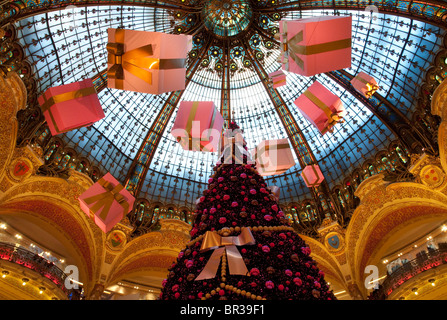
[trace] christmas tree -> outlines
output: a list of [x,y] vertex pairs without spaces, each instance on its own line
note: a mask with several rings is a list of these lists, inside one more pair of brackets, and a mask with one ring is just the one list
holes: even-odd
[[[190,300],[197,299],[240,300],[244,299],[265,300],[336,300],[325,281],[323,272],[318,269],[315,262],[310,256],[310,249],[289,224],[276,199],[247,156],[248,152],[240,152],[239,145],[226,138],[226,147],[212,177],[208,180],[208,189],[205,190],[196,207],[194,224],[190,232],[191,240],[179,254],[177,259],[169,269],[160,296],[160,300]],[[241,132],[238,126],[232,122],[227,132]],[[243,149],[247,151],[245,141],[241,144]]]

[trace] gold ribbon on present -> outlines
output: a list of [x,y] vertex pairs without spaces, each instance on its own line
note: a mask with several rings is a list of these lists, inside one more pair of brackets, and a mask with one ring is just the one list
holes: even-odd
[[[200,102],[198,101],[194,101],[191,108],[187,121],[185,130],[188,134],[188,139],[189,149],[192,150],[192,144],[193,140],[192,133],[192,128],[193,122],[197,113]],[[216,117],[217,111],[213,109],[213,113],[211,121],[209,128],[213,128]],[[211,137],[211,133],[209,131],[209,135],[205,138],[201,136],[199,139],[201,141],[209,142]],[[180,142],[182,139],[182,137],[177,137],[177,142]],[[203,150],[207,149],[204,147],[202,147],[202,151]]]
[[340,122],[343,122],[343,117],[336,113],[333,113],[331,109],[325,104],[316,96],[311,92],[309,90],[305,90],[304,94],[310,101],[323,111],[327,117],[327,122],[325,125],[326,128],[322,131],[323,134],[328,131],[331,131],[334,125]]
[[[275,150],[287,149],[290,148],[289,144],[287,143],[282,143],[284,144],[270,145],[266,145],[262,148],[260,150],[256,149],[254,157],[256,161],[257,160],[259,159],[259,165],[261,168],[265,168],[266,166],[264,162],[262,161],[260,155],[258,158],[258,153],[262,155],[263,154],[267,151],[270,151],[270,149]],[[279,171],[283,172],[288,171],[282,169]],[[276,170],[272,170],[274,171],[265,171],[268,172],[276,172]]]
[[[302,176],[305,181],[307,186],[310,186],[312,187],[319,186],[315,183],[310,183],[306,175],[304,174],[302,174]],[[315,167],[315,165],[309,165],[312,169],[316,177],[319,177],[318,173]]]
[[116,29],[115,34],[115,42],[110,42],[107,44],[108,58],[108,63],[113,65],[108,69],[108,77],[115,80],[115,87],[118,89],[124,89],[124,69],[150,85],[152,84],[152,72],[148,70],[169,69],[173,69],[184,68],[185,63],[185,59],[164,59],[152,58],[153,52],[151,44],[142,46],[125,52],[124,48],[125,38],[125,30],[121,29]]
[[222,257],[225,253],[226,255],[230,274],[237,275],[247,275],[248,271],[242,257],[237,248],[237,246],[250,245],[255,245],[255,240],[249,228],[242,228],[241,232],[238,236],[224,237],[220,236],[216,231],[207,231],[205,234],[200,251],[203,252],[210,250],[214,250],[209,260],[206,264],[204,268],[195,280],[200,280],[214,278],[217,272]]
[[376,84],[369,82],[365,79],[358,75],[355,78],[355,80],[357,80],[366,85],[367,91],[366,90],[365,95],[368,99],[369,98],[379,89],[379,86]]
[[105,189],[105,192],[94,195],[83,200],[88,205],[95,204],[90,208],[90,216],[93,218],[96,212],[97,212],[102,208],[101,214],[98,216],[103,220],[105,220],[114,201],[117,201],[123,208],[124,215],[128,213],[129,209],[129,204],[126,200],[124,196],[120,193],[124,187],[120,184],[113,186],[113,184],[103,178],[101,178],[96,182],[100,185]]
[[282,21],[283,28],[282,37],[282,47],[281,54],[279,62],[285,66],[285,70],[289,71],[288,59],[285,53],[298,65],[300,69],[304,70],[304,61],[296,55],[312,55],[327,52],[343,49],[351,47],[352,38],[350,38],[332,41],[324,43],[312,45],[299,45],[298,43],[302,42],[304,38],[302,30],[292,37],[291,39],[287,40],[287,22]]
[[[97,94],[95,87],[88,87],[77,90],[60,94],[47,98],[45,92],[42,96],[44,101],[41,107],[42,112],[48,111],[51,121],[53,125],[57,132],[61,132],[51,110],[51,107],[56,104],[95,94]],[[76,129],[75,127],[70,129]],[[84,126],[84,125],[81,126],[76,128]]]

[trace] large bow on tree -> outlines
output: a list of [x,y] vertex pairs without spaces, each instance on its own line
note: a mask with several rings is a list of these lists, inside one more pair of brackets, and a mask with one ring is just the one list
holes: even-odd
[[241,232],[238,236],[224,237],[220,236],[216,231],[207,231],[203,240],[200,251],[203,252],[210,250],[214,250],[209,260],[200,274],[195,280],[200,280],[214,278],[217,272],[222,257],[225,253],[226,255],[230,274],[247,275],[248,270],[236,246],[249,245],[255,245],[255,240],[249,228],[243,228]]

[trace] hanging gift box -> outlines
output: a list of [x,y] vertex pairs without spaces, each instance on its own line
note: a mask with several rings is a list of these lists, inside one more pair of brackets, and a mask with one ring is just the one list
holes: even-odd
[[316,80],[307,90],[294,101],[295,104],[306,119],[316,127],[323,136],[327,132],[333,132],[333,127],[338,123],[343,121],[343,119],[346,115],[346,111],[342,103],[341,99],[330,91]]
[[375,79],[367,74],[363,72],[359,72],[351,81],[351,83],[356,91],[357,91],[367,98],[370,98],[379,88],[379,87]]
[[286,75],[281,69],[277,71],[269,74],[269,79],[272,84],[273,88],[277,88],[286,85]]
[[324,177],[318,165],[307,165],[302,171],[301,176],[305,182],[306,186],[310,188],[319,186],[324,179]]
[[52,136],[65,132],[79,128],[89,126],[95,122],[100,120],[105,117],[104,113],[97,95],[96,90],[91,79],[87,79],[82,81],[50,88],[38,98],[38,101]]
[[290,168],[295,165],[295,163],[291,149],[289,145],[288,139],[279,139],[277,140],[266,140],[261,142],[252,152],[252,156],[255,162],[258,171],[261,176],[277,175],[281,174],[285,172]]
[[156,32],[151,32],[109,28],[107,49],[108,53],[108,68],[107,72],[108,80],[108,87],[113,88],[144,93],[157,94],[185,89],[186,73],[186,68],[185,68],[187,55],[192,46],[192,36],[186,35],[179,35]]
[[281,20],[279,23],[279,39],[281,43],[281,52],[280,61],[282,65],[282,69],[291,72],[305,76],[312,76],[317,74],[351,67],[351,51],[352,21],[352,17],[324,16],[293,20]]
[[91,217],[102,231],[106,233],[109,231],[129,213],[133,208],[135,198],[109,173],[107,173],[87,190],[78,197],[81,208],[87,215]]
[[208,101],[198,102],[200,101],[181,101],[171,133],[181,145],[184,150],[196,151],[217,152],[219,151],[219,144],[223,126],[224,120],[222,116],[216,108],[214,102]]

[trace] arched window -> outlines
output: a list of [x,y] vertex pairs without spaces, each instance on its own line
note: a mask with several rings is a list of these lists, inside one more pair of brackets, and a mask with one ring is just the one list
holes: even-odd
[[88,166],[88,162],[86,160],[82,160],[77,163],[76,168],[75,170],[80,172],[85,173]]
[[[72,159],[73,157],[71,153],[69,152],[66,153],[62,152],[60,156],[61,156],[60,163],[59,161],[58,167],[62,169],[67,168],[65,167],[73,168],[74,165]],[[71,164],[71,167],[68,165]]]
[[344,197],[342,193],[339,189],[336,189],[335,192],[336,198],[341,206],[344,208],[346,205],[346,203]]
[[159,219],[160,213],[160,209],[158,205],[154,207],[154,209],[152,219],[152,223],[154,223]]
[[37,144],[38,144],[42,147],[45,146],[49,138],[51,137],[49,128],[48,127],[44,127],[44,129],[38,136],[36,140]]
[[395,171],[395,167],[391,161],[390,161],[388,157],[383,157],[382,159],[382,163],[384,163],[389,170],[394,171]]
[[293,223],[293,217],[292,213],[288,212],[290,213],[286,213],[285,217],[289,220],[290,223]]
[[403,164],[405,164],[407,163],[409,159],[407,154],[401,147],[397,146],[396,146],[395,150],[400,160]]
[[315,220],[316,215],[316,211],[314,207],[310,204],[306,205],[305,207],[306,221],[311,221]]
[[325,211],[329,210],[329,209],[326,198],[325,198],[324,194],[320,193],[318,195],[319,201],[322,207],[323,211]]
[[355,190],[360,184],[363,180],[364,179],[362,179],[360,174],[357,173],[353,175],[353,186]]
[[298,223],[299,223],[299,220],[296,207],[292,207],[291,210],[292,221]]
[[57,141],[56,141],[52,143],[46,151],[44,155],[44,159],[47,161],[48,161],[56,154],[58,147],[59,149],[60,143]]
[[142,221],[145,217],[144,214],[146,210],[146,207],[144,202],[142,202],[138,204],[138,205],[135,209],[135,214],[138,221]]

